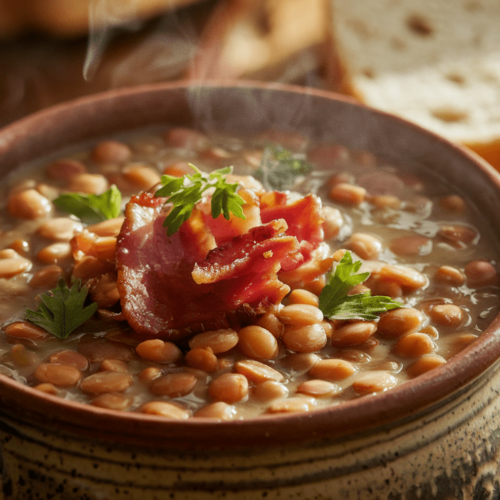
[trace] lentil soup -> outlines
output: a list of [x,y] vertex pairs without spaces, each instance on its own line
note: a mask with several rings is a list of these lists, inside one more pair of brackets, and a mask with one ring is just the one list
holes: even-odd
[[[498,312],[500,288],[494,248],[477,223],[477,215],[466,199],[450,191],[438,178],[412,175],[363,151],[351,151],[340,145],[312,143],[300,135],[271,132],[252,138],[209,136],[191,129],[177,128],[164,132],[102,141],[85,150],[47,162],[40,168],[11,179],[0,219],[3,247],[0,251],[0,320],[4,327],[0,340],[1,372],[38,390],[72,400],[114,410],[126,410],[173,418],[208,417],[225,420],[280,413],[307,411],[382,392],[440,366],[476,339]],[[175,177],[191,173],[190,162],[207,173],[233,164],[236,180],[248,194],[244,207],[251,207],[258,192],[261,208],[274,189],[289,190],[287,204],[298,203],[312,193],[319,204],[322,241],[308,255],[305,264],[278,274],[284,299],[216,328],[194,328],[191,335],[168,338],[161,334],[158,338],[131,329],[121,314],[115,259],[118,239],[124,242],[123,215],[90,225],[55,208],[53,201],[66,192],[100,195],[116,184],[124,198],[122,205],[138,193],[151,190],[160,183],[162,173]],[[360,272],[370,272],[369,278],[349,292],[391,297],[405,306],[384,313],[371,321],[328,319],[319,307],[319,296],[327,280],[326,272],[348,253],[362,262]],[[63,340],[26,320],[25,310],[38,308],[37,296],[55,288],[62,276],[69,284],[72,278],[80,279],[89,290],[88,302],[97,303],[98,312]],[[271,169],[268,156],[273,150],[283,153],[288,164],[304,166],[289,177]]]

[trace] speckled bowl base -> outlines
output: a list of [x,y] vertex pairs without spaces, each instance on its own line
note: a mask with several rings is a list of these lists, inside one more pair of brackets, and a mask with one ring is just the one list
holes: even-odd
[[500,399],[498,391],[491,386],[500,387],[500,370],[496,365],[461,393],[429,412],[424,412],[399,425],[361,434],[349,440],[322,440],[308,446],[285,446],[247,450],[243,460],[239,451],[229,450],[209,451],[157,450],[139,447],[127,452],[112,445],[46,433],[43,429],[2,417],[0,423],[3,493],[2,499],[43,499],[74,500],[129,499],[152,500],[264,499],[427,500],[492,500],[500,497]]
[[[500,317],[496,318],[481,337],[444,365],[380,395],[360,398],[305,414],[283,415],[243,421],[220,422],[199,418],[175,421],[137,413],[115,412],[58,398],[18,384],[0,374],[0,414],[1,500],[74,499],[170,499],[199,500],[212,499],[481,500],[500,500],[500,397]],[[181,82],[119,91],[87,98],[42,112],[0,131],[0,167],[2,174],[64,147],[125,131],[155,125],[184,125],[237,133],[257,132],[273,128],[297,131],[320,140],[338,142],[354,149],[369,150],[412,171],[433,170],[462,195],[467,194],[488,226],[486,230],[500,249],[500,176],[482,160],[413,125],[324,92],[289,87],[248,84],[189,86]]]

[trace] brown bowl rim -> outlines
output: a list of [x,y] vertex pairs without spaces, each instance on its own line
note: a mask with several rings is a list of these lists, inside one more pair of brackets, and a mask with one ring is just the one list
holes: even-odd
[[[309,413],[284,414],[221,422],[205,418],[195,418],[179,421],[137,413],[108,410],[42,393],[0,374],[0,396],[4,412],[14,418],[36,426],[55,429],[85,438],[91,437],[102,441],[161,448],[231,448],[298,443],[323,439],[347,438],[423,414],[429,409],[443,404],[473,382],[485,377],[500,355],[500,313],[477,340],[444,365],[381,394],[350,400],[338,405],[315,410]],[[471,151],[401,118],[366,106],[352,98],[327,91],[283,84],[246,81],[211,81],[195,82],[191,80],[146,85],[104,92],[66,102],[43,110],[10,124],[0,130],[0,158],[17,141],[26,139],[43,122],[52,123],[57,117],[98,103],[132,97],[153,92],[166,92],[201,87],[216,88],[270,90],[299,94],[306,93],[318,98],[339,101],[347,105],[364,108],[370,113],[398,123],[445,145],[474,165],[500,190],[500,175],[485,161]]]

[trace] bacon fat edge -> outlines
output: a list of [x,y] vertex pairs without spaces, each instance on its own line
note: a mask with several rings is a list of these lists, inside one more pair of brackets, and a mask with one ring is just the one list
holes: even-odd
[[[202,210],[195,208],[191,217],[183,224],[178,232],[168,238],[163,224],[166,214],[162,199],[145,193],[135,197],[127,204],[124,223],[117,242],[116,260],[118,275],[118,287],[123,314],[132,328],[140,334],[177,340],[199,332],[241,324],[282,300],[291,289],[279,280],[279,270],[291,271],[310,259],[311,253],[323,240],[321,203],[317,197],[311,195],[287,205],[280,195],[281,205],[261,208],[260,217],[249,230],[246,224],[245,232],[219,244],[205,224],[206,217]],[[210,225],[231,223],[221,216]],[[219,227],[214,233],[221,234],[224,230]]]

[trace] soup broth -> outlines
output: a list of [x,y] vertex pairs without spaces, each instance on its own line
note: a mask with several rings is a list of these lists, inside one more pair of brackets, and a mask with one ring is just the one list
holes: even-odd
[[[476,339],[498,312],[500,294],[495,248],[478,225],[478,215],[465,198],[453,192],[435,176],[411,174],[364,151],[350,151],[340,145],[310,143],[304,137],[272,131],[255,138],[208,136],[191,129],[172,129],[165,132],[103,141],[85,150],[49,162],[10,181],[0,219],[3,248],[0,252],[0,320],[4,329],[0,338],[1,372],[36,389],[63,398],[114,410],[142,412],[177,419],[204,417],[228,420],[287,412],[308,411],[383,392],[442,365]],[[133,329],[122,312],[124,286],[117,285],[116,252],[134,252],[126,243],[129,234],[122,215],[91,225],[54,207],[54,201],[64,192],[100,195],[115,184],[123,195],[122,207],[140,192],[153,192],[164,174],[176,177],[194,173],[189,163],[206,172],[234,165],[234,177],[260,210],[285,191],[287,207],[307,198],[319,206],[321,241],[303,251],[305,264],[277,273],[286,288],[283,300],[233,317],[218,328],[194,326],[188,334],[148,335],[146,326]],[[368,278],[348,292],[389,297],[402,305],[370,320],[329,318],[319,307],[319,296],[330,278],[328,271],[340,265],[346,255],[363,262],[359,271],[370,273]],[[90,291],[86,304],[97,303],[98,312],[63,340],[26,320],[26,308],[37,310],[42,295],[55,288],[62,277],[68,285],[76,277]],[[297,209],[298,218],[304,217],[304,209]]]

